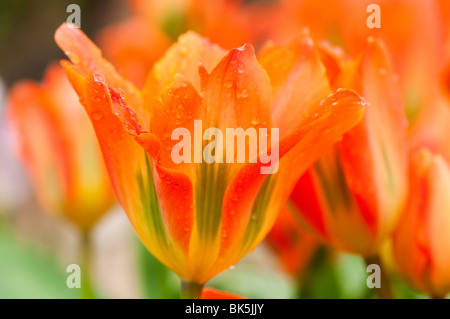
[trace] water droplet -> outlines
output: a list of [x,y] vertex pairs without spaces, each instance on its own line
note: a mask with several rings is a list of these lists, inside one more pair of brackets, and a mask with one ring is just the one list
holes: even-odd
[[224,87],[227,88],[231,88],[233,84],[232,81],[227,81],[224,83]]
[[94,73],[94,81],[100,83],[105,83],[105,79],[103,75],[99,73]]
[[240,95],[243,99],[244,98],[248,97],[249,93],[248,95],[248,91],[247,89],[243,89],[240,93]]
[[103,117],[103,113],[100,111],[93,111],[91,114],[92,118],[97,121],[102,119]]
[[258,125],[260,123],[260,119],[258,117],[254,117],[253,119],[252,117],[251,123],[254,125]]
[[243,74],[245,72],[245,68],[244,64],[240,64],[237,69],[238,73]]
[[235,213],[234,209],[233,211],[232,209],[229,214],[232,215],[236,214]]
[[119,96],[123,99],[125,99],[125,91],[124,93],[123,89],[119,88],[115,88],[117,89],[114,89],[115,93],[119,94]]
[[378,71],[379,74],[382,75],[386,75],[387,72],[385,68],[380,68]]
[[338,104],[338,102],[334,102],[333,101],[332,106],[337,106]]
[[180,110],[184,109],[183,108],[183,106],[180,102],[180,104],[178,104],[177,108]]
[[251,219],[252,221],[256,220],[256,216],[255,215],[251,215]]
[[234,270],[235,268],[234,264],[233,266],[232,264],[229,268],[230,270]]

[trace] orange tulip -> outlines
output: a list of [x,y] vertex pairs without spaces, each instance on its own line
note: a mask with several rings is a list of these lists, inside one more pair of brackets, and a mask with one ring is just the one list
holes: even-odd
[[341,142],[301,177],[292,194],[291,201],[297,209],[298,216],[323,240],[338,248],[370,257],[376,254],[381,244],[390,234],[405,203],[407,166],[406,121],[403,112],[401,100],[397,94],[396,85],[385,50],[380,43],[372,39],[368,42],[367,49],[357,60],[343,66],[337,84],[353,88],[368,100],[369,105],[362,121],[354,128],[345,134]]
[[15,85],[11,90],[9,97],[8,115],[20,157],[23,162],[32,181],[34,190],[40,203],[45,210],[54,213],[64,215],[86,233],[110,207],[114,202],[114,197],[96,138],[89,119],[81,109],[78,98],[71,88],[63,69],[58,65],[54,65],[47,70],[42,84],[29,81],[23,81]]
[[[391,52],[394,66],[393,71],[398,74],[408,116],[411,121],[415,120],[426,104],[428,97],[438,84],[439,73],[442,67],[444,48],[444,24],[448,17],[443,17],[437,0],[381,0],[377,1],[367,0],[326,0],[322,1],[308,0],[281,0],[281,8],[273,19],[273,31],[276,38],[288,38],[296,34],[303,27],[308,27],[315,38],[329,40],[332,44],[342,46],[352,57],[358,54],[369,36],[375,37],[384,41]],[[378,4],[380,8],[380,14],[381,28],[369,28],[366,23],[371,13],[366,11],[370,4]]]
[[406,207],[393,237],[393,247],[398,270],[413,286],[435,297],[443,297],[450,292],[450,213],[450,168],[449,161],[440,155],[425,148],[416,151],[411,155],[410,176],[410,188]]
[[[300,174],[346,131],[360,120],[364,112],[363,101],[354,91],[341,90],[331,95],[324,69],[319,60],[312,40],[305,37],[285,47],[269,46],[263,51],[258,62],[251,44],[228,52],[192,32],[182,35],[154,67],[142,92],[117,74],[112,65],[105,61],[96,47],[78,28],[65,24],[57,30],[55,38],[59,46],[66,52],[73,63],[62,62],[71,83],[82,100],[96,131],[116,194],[137,234],[152,254],[188,282],[203,283],[239,260],[265,237]],[[171,134],[175,128],[184,127],[195,136],[194,120],[203,120],[203,130],[209,127],[224,128],[279,128],[280,141],[271,145],[271,150],[279,147],[279,168],[277,174],[267,175],[261,173],[262,162],[230,163],[175,163],[172,159],[172,149],[178,142],[171,139]],[[268,136],[258,137],[272,139],[269,132]]]
[[289,273],[299,278],[301,278],[307,269],[314,255],[320,246],[319,241],[305,231],[299,224],[292,213],[287,207],[283,207],[275,223],[267,237],[267,241],[279,258],[285,270]]

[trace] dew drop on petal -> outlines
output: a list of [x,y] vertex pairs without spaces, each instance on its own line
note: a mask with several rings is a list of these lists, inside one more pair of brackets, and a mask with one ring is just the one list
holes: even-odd
[[96,121],[98,121],[102,119],[103,117],[103,113],[100,111],[94,111],[92,112],[91,113],[91,117]]
[[243,89],[240,93],[240,97],[244,98],[248,97],[249,93],[248,95],[248,91],[247,89]]
[[120,88],[116,88],[115,91],[122,99],[125,99],[125,94],[124,90]]
[[237,69],[238,73],[243,74],[245,72],[245,68],[244,64],[240,64]]
[[105,79],[103,75],[99,73],[94,73],[94,81],[100,83],[105,83]]

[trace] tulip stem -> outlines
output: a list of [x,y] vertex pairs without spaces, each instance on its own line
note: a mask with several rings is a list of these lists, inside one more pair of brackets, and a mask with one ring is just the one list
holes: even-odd
[[202,292],[203,288],[203,284],[202,284],[195,282],[190,282],[182,280],[181,287],[181,298],[184,299],[200,299]]
[[91,271],[91,254],[92,244],[91,239],[88,233],[83,233],[82,237],[81,256],[82,260],[81,275],[81,299],[94,299],[94,293],[92,284]]
[[377,293],[380,299],[394,299],[394,296],[390,279],[388,275],[388,271],[382,261],[381,257],[377,253],[376,255],[370,256],[365,257],[365,261],[367,265],[375,264],[379,266],[380,268],[380,288],[376,288]]

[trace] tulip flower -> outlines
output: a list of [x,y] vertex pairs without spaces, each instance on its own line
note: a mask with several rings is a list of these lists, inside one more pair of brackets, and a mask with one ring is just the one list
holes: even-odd
[[8,110],[8,115],[19,155],[25,167],[33,185],[33,189],[42,208],[47,212],[64,216],[80,228],[86,234],[114,203],[114,196],[108,178],[99,146],[88,117],[81,109],[78,99],[65,75],[64,70],[58,65],[53,65],[47,70],[42,84],[29,81],[22,81],[16,84],[9,93]]
[[268,235],[266,240],[272,248],[275,253],[279,258],[285,270],[297,278],[301,279],[306,271],[313,257],[320,246],[319,241],[303,229],[295,218],[290,209],[284,206],[271,230]]
[[406,207],[393,237],[393,249],[398,271],[416,288],[427,293],[436,298],[443,298],[450,290],[450,213],[450,168],[449,161],[439,154],[433,152],[426,148],[422,148],[412,153],[410,169],[410,188]]
[[[425,107],[431,93],[438,84],[439,73],[442,66],[445,23],[450,17],[445,16],[437,0],[424,1],[420,0],[382,0],[378,1],[366,0],[328,0],[324,1],[302,0],[280,0],[281,9],[276,11],[272,19],[273,37],[284,39],[297,34],[299,29],[306,27],[310,29],[311,33],[315,38],[327,40],[335,45],[339,45],[352,56],[359,54],[369,36],[375,37],[384,41],[392,54],[393,64],[393,71],[398,74],[408,118],[412,123]],[[367,9],[374,3],[379,6],[381,28],[369,28],[367,21],[374,12]]]
[[82,233],[80,264],[83,268],[81,296],[87,298],[94,298],[90,272],[91,229],[116,201],[111,187],[98,142],[88,116],[83,111],[77,96],[71,87],[63,69],[58,64],[50,66],[44,77],[42,84],[31,81],[21,81],[12,88],[9,94],[7,114],[18,154],[24,165],[29,176],[38,201],[44,211],[56,215],[62,215],[78,227]]
[[348,87],[353,88],[368,100],[369,105],[363,119],[356,127],[345,133],[342,140],[301,177],[292,194],[291,201],[297,209],[297,216],[324,241],[338,248],[368,257],[376,255],[382,243],[390,234],[405,203],[407,166],[406,122],[396,85],[384,47],[380,42],[372,39],[368,42],[366,51],[355,61],[345,66],[340,75],[340,85],[347,83]]
[[[264,239],[297,179],[303,171],[361,119],[364,111],[364,101],[354,91],[342,90],[332,94],[312,40],[305,37],[286,47],[268,46],[261,53],[258,62],[251,44],[227,51],[192,32],[183,34],[151,71],[142,92],[136,89],[130,82],[118,75],[111,64],[104,60],[99,49],[78,29],[71,25],[65,24],[56,31],[55,40],[71,60],[61,62],[75,90],[81,98],[94,126],[116,194],[138,236],[153,255],[179,275],[186,283],[186,291],[196,291],[190,297],[198,297],[201,290],[195,288],[238,261]],[[279,141],[268,145],[271,151],[278,148],[277,174],[263,174],[260,169],[265,165],[261,160],[252,163],[247,156],[244,164],[234,161],[206,163],[175,163],[172,158],[173,148],[180,142],[171,136],[176,128],[185,128],[194,136],[199,128],[194,122],[201,119],[204,134],[209,127],[225,132],[227,128],[279,128]],[[259,134],[257,140],[272,141],[270,129],[267,135]],[[216,154],[225,154],[224,145],[216,144]],[[195,146],[186,155],[201,156]],[[247,141],[240,149],[256,146]],[[204,143],[200,145],[200,152],[206,150]],[[261,154],[269,149],[259,148]]]

